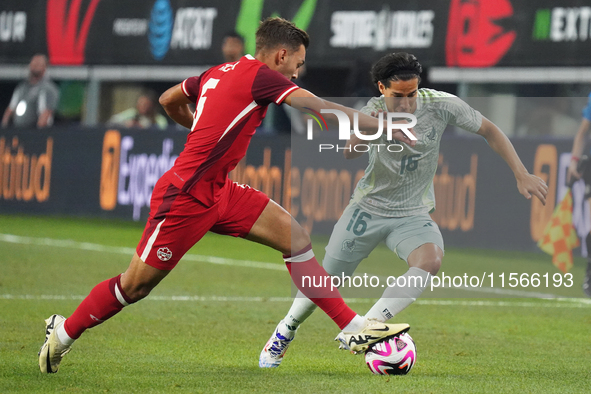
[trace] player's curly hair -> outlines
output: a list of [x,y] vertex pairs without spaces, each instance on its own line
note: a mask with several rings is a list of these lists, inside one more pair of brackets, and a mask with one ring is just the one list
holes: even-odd
[[297,51],[302,44],[306,49],[309,44],[309,36],[305,31],[296,27],[294,23],[285,19],[278,17],[272,17],[262,21],[256,33],[256,53],[266,49],[274,49],[282,45],[293,51]]
[[422,71],[422,66],[414,55],[404,52],[399,52],[397,53],[391,53],[378,60],[373,66],[371,70],[371,75],[373,83],[377,86],[380,81],[385,87],[389,87],[389,81],[394,81],[398,80],[407,81],[414,78],[418,78],[420,84],[420,75]]

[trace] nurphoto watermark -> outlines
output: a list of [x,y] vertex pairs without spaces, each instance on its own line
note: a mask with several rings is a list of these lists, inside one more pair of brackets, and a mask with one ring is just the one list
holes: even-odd
[[393,130],[401,130],[410,140],[416,141],[417,137],[409,130],[417,124],[417,118],[413,114],[402,112],[380,112],[376,115],[379,122],[379,127],[375,133],[369,133],[365,131],[360,131],[359,126],[359,113],[354,113],[352,126],[348,115],[344,112],[336,109],[321,109],[320,113],[308,107],[304,107],[310,112],[306,113],[313,119],[307,119],[307,140],[313,140],[314,132],[314,121],[317,123],[321,130],[328,129],[328,125],[322,114],[332,114],[337,116],[339,141],[348,141],[353,134],[362,141],[375,141],[381,138],[384,134],[384,114],[386,114],[386,125],[385,129],[386,140],[393,143],[374,144],[370,143],[352,146],[333,144],[319,144],[319,152],[326,150],[332,150],[341,151],[346,150],[358,152],[368,152],[372,146],[380,150],[382,148],[390,152],[401,152],[403,149],[403,145],[396,143],[393,137]]

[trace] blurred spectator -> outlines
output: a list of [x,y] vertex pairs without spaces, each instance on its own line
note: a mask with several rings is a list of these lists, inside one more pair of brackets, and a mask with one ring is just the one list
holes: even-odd
[[161,129],[165,129],[169,126],[166,117],[157,112],[156,99],[156,95],[152,92],[145,92],[138,97],[135,108],[130,108],[124,111],[114,115],[110,118],[108,123],[119,125],[130,128],[145,128],[156,127]]
[[32,57],[29,66],[29,74],[27,79],[18,84],[13,94],[10,102],[4,113],[2,120],[2,127],[7,127],[11,122],[16,127],[36,127],[41,128],[51,126],[53,122],[53,114],[58,104],[59,96],[59,91],[56,85],[47,78],[45,76],[48,61],[46,56],[41,54],[37,54]]
[[235,62],[239,60],[244,54],[244,39],[241,35],[236,32],[229,32],[224,36],[222,44],[222,51],[224,58],[224,62]]
[[571,158],[567,174],[567,183],[569,184],[581,178],[582,174],[579,170],[579,162],[584,153],[584,149],[587,137],[591,127],[591,94],[589,94],[588,102],[582,113],[582,119],[573,143]]
[[[586,184],[585,200],[590,197],[591,171],[591,164],[589,159],[590,153],[584,149],[585,145],[591,126],[591,95],[590,93],[587,106],[583,109],[582,119],[577,133],[573,142],[571,158],[567,173],[567,184],[571,185],[577,180],[583,178]],[[588,257],[586,272],[583,282],[583,291],[589,297],[591,297],[591,233],[586,235],[586,241]]]

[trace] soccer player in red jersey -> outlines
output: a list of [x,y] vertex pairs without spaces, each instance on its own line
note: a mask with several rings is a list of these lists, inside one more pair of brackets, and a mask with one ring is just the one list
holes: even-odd
[[[184,254],[209,231],[243,238],[269,246],[283,253],[286,264],[296,286],[332,318],[343,331],[339,336],[345,348],[359,353],[378,340],[408,330],[408,324],[387,324],[367,321],[353,311],[345,304],[337,290],[329,287],[309,289],[302,287],[301,275],[329,277],[314,256],[309,235],[290,214],[260,191],[232,182],[227,175],[245,155],[251,138],[264,118],[268,105],[286,103],[291,106],[293,98],[307,98],[306,104],[316,110],[323,108],[339,109],[351,117],[356,111],[321,99],[291,82],[304,62],[309,36],[292,23],[280,18],[269,18],[257,29],[255,58],[247,54],[238,61],[213,67],[199,76],[190,78],[164,92],[160,101],[168,115],[175,121],[191,130],[184,148],[173,166],[155,185],[152,195],[149,219],[128,269],[122,274],[97,284],[68,319],[55,314],[46,320],[46,340],[39,354],[40,370],[47,373],[57,372],[62,358],[71,348],[71,344],[87,329],[95,326],[115,315],[125,307],[144,298],[175,266]],[[381,126],[378,119],[359,113],[359,128],[374,132]],[[414,144],[402,131],[398,130],[392,135],[399,141]],[[196,103],[195,114],[188,108],[191,103]]]

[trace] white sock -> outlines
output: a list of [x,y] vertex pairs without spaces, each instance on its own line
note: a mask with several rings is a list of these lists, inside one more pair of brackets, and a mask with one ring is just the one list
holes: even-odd
[[68,346],[72,344],[75,340],[70,337],[67,333],[64,327],[65,319],[56,329],[55,327],[56,333],[56,334],[61,343]]
[[290,309],[283,320],[285,328],[280,328],[280,333],[283,335],[289,335],[297,330],[300,324],[302,323],[316,310],[317,306],[302,293],[299,290]]
[[366,325],[366,318],[362,316],[358,315],[356,315],[348,324],[347,326],[343,328],[342,332],[354,333],[359,331],[365,327]]
[[366,314],[366,318],[374,318],[381,322],[385,322],[403,310],[415,301],[422,293],[427,286],[430,280],[431,274],[417,267],[412,267],[404,274],[397,278],[397,283],[407,284],[402,287],[390,287],[385,290],[382,296]]

